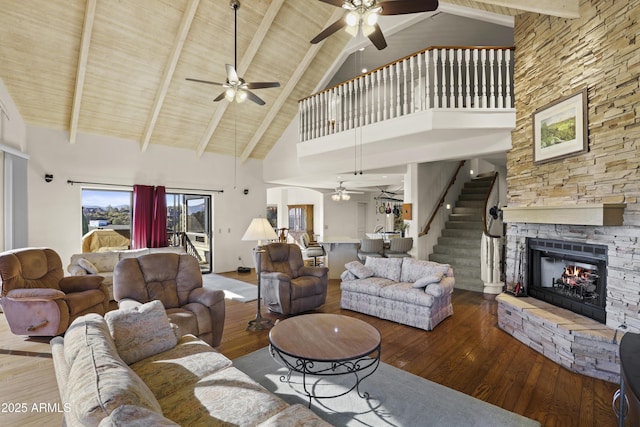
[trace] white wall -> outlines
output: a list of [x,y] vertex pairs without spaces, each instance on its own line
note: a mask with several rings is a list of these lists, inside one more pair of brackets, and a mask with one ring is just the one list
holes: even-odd
[[[68,142],[68,133],[51,129],[27,126],[28,153],[32,156],[29,165],[29,246],[47,246],[53,248],[61,255],[65,269],[71,255],[81,251],[81,185],[68,185],[66,179],[132,186],[133,184],[164,185],[169,191],[173,188],[224,190],[222,194],[213,194],[213,270],[219,272],[235,270],[239,264],[239,256],[248,264],[252,264],[252,249],[256,242],[240,241],[252,218],[266,216],[266,189],[262,179],[262,166],[260,161],[249,160],[244,164],[237,164],[237,177],[234,181],[234,163],[230,157],[208,153],[199,158],[191,151],[163,146],[151,145],[144,153],[139,150],[139,143],[107,137],[81,134],[73,145]],[[54,174],[53,182],[45,183],[44,173]],[[245,188],[250,190],[248,195],[242,194]]]
[[276,187],[267,189],[267,203],[271,205],[278,205],[278,228],[289,228],[287,205],[308,204],[313,205],[314,222],[313,226],[314,230],[314,234],[323,236],[324,220],[324,198],[322,193],[318,191],[310,189],[297,187]]

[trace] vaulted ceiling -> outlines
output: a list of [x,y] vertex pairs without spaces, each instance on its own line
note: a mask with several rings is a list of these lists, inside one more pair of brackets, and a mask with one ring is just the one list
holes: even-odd
[[[321,1],[303,0],[242,0],[238,12],[237,67],[239,75],[248,81],[280,81],[281,87],[255,91],[267,104],[212,102],[222,88],[188,81],[186,77],[221,82],[225,81],[225,64],[234,64],[234,11],[226,0],[0,0],[0,76],[27,124],[69,131],[69,143],[79,143],[78,134],[98,134],[136,141],[144,152],[153,143],[192,150],[199,156],[206,151],[248,158],[264,158],[297,113],[297,102],[317,89],[349,40],[346,32],[339,32],[320,44],[312,45],[309,40],[343,15],[343,11]],[[526,10],[570,17],[577,13],[578,0],[538,1],[533,9],[523,0],[450,0],[446,2],[512,16]]]

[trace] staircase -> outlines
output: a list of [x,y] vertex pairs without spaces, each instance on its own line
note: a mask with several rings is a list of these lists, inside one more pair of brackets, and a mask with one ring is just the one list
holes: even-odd
[[436,262],[450,264],[454,270],[455,280],[455,288],[480,292],[484,292],[484,284],[481,279],[481,239],[483,231],[483,212],[485,200],[491,188],[492,175],[478,177],[465,184],[448,220],[429,259]]

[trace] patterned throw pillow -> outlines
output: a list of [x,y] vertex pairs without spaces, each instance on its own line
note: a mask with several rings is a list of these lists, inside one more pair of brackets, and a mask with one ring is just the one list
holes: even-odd
[[177,342],[176,334],[171,326],[163,305],[159,300],[155,300],[139,306],[111,311],[104,316],[121,358],[129,365],[146,358],[170,349],[176,346]]
[[425,288],[426,286],[431,284],[438,283],[442,280],[443,274],[439,273],[434,273],[436,274],[431,274],[423,277],[414,282],[412,286],[414,288]]
[[374,272],[374,276],[389,279],[395,282],[400,282],[402,263],[403,258],[384,258],[366,257],[365,266],[369,268]]
[[369,268],[364,265],[358,261],[352,261],[346,264],[345,263],[345,268],[349,271],[353,273],[357,278],[367,278],[373,276],[374,272]]
[[79,258],[78,261],[78,265],[85,269],[88,273],[93,274],[97,274],[98,270],[95,265],[88,260],[84,258]]

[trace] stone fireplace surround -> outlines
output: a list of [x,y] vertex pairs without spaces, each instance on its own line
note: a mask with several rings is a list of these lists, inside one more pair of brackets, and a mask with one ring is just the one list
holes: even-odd
[[499,326],[519,340],[572,371],[613,382],[619,382],[619,361],[618,350],[619,340],[626,331],[640,332],[640,248],[637,243],[640,238],[640,227],[630,226],[600,226],[513,222],[508,224],[507,237],[507,281],[512,280],[509,276],[513,270],[517,245],[525,245],[527,237],[571,241],[604,245],[608,247],[608,261],[606,307],[606,326],[587,318],[529,297],[517,298],[503,294],[498,297],[499,308],[498,313]]

